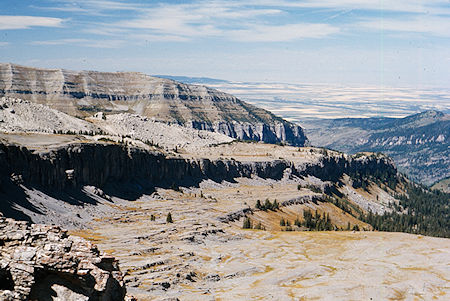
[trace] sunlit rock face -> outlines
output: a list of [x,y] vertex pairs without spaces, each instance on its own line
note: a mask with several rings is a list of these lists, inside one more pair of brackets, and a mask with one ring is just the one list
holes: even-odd
[[76,116],[89,116],[98,112],[115,113],[129,112],[152,118],[156,120],[171,123],[175,123],[190,127],[223,133],[231,137],[246,140],[253,140],[273,143],[282,142],[298,146],[302,146],[308,142],[301,127],[280,118],[265,110],[253,106],[242,101],[231,95],[203,86],[183,84],[172,80],[149,76],[141,73],[131,72],[116,72],[112,73],[89,71],[82,71],[78,72],[59,69],[39,69],[9,64],[0,64],[0,95],[20,98],[44,104],[61,111]]
[[119,269],[117,260],[110,256],[101,254],[97,247],[81,238],[68,235],[66,231],[56,226],[41,225],[5,218],[0,213],[0,300],[124,300],[126,292],[122,274]]

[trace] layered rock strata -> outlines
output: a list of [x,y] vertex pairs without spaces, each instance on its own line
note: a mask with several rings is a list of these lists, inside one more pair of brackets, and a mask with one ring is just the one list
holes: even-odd
[[307,140],[301,127],[280,118],[265,110],[253,106],[242,101],[231,95],[203,86],[189,85],[170,80],[133,72],[119,72],[109,73],[105,72],[83,71],[79,72],[57,69],[39,69],[10,64],[0,64],[0,96],[7,96],[20,98],[44,104],[74,116],[90,116],[98,112],[115,113],[132,113],[152,118],[157,121],[180,124],[189,127],[213,131],[225,134],[233,138],[261,141],[272,143],[283,142],[298,146],[306,145]]
[[97,247],[81,238],[68,235],[66,231],[56,226],[38,225],[6,218],[0,215],[0,300],[99,300],[107,301],[124,300],[126,293],[122,275],[118,267],[118,263],[113,257],[101,254]]

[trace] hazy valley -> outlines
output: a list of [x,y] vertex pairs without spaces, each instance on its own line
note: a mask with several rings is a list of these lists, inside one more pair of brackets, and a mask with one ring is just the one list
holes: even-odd
[[382,152],[392,157],[401,171],[416,181],[429,185],[450,176],[450,115],[437,111],[428,111],[408,116],[404,118],[363,118],[329,119],[303,122],[307,134],[312,144],[351,153],[362,151]]

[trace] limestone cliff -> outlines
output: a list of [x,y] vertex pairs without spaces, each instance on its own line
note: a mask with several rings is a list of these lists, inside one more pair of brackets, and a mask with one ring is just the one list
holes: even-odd
[[11,64],[0,64],[0,96],[7,96],[16,97],[47,105],[53,108],[75,116],[89,116],[97,112],[117,113],[124,112],[134,113],[160,121],[179,124],[198,129],[204,129],[222,133],[234,138],[261,141],[272,143],[283,142],[298,146],[306,145],[307,140],[301,127],[280,118],[265,110],[253,106],[242,101],[231,95],[203,86],[189,85],[166,79],[149,76],[141,73],[131,72],[121,72],[109,73],[105,72],[83,71],[79,72],[57,69],[39,69]]
[[76,143],[41,152],[33,151],[26,148],[13,145],[0,144],[0,179],[5,181],[14,180],[12,174],[28,185],[62,190],[67,188],[84,185],[92,185],[101,187],[110,182],[117,186],[124,181],[142,180],[150,185],[195,184],[204,179],[209,179],[219,182],[226,180],[231,181],[235,178],[258,176],[262,178],[279,179],[283,178],[285,170],[289,169],[291,174],[298,176],[314,176],[323,180],[337,181],[345,173],[373,174],[377,172],[387,172],[395,175],[397,171],[391,159],[382,155],[366,155],[358,154],[354,156],[334,155],[318,155],[318,160],[300,164],[281,159],[255,162],[251,161],[246,162],[226,159],[213,160],[207,159],[191,159],[175,157],[167,157],[161,153],[148,151],[144,149],[115,144],[87,143]]

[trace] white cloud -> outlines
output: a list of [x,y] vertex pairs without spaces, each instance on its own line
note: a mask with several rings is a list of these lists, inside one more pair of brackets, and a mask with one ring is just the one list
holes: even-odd
[[339,32],[339,28],[326,24],[321,24],[302,23],[298,24],[290,24],[277,26],[257,25],[247,29],[230,31],[230,37],[235,40],[247,42],[274,42],[289,41],[307,38],[322,38]]
[[255,0],[250,2],[254,5],[280,7],[316,8],[331,9],[344,9],[367,10],[378,10],[411,13],[444,14],[450,14],[450,9],[448,0],[394,0],[396,1],[388,0],[308,0],[300,1],[278,0]]
[[276,9],[242,9],[238,6],[224,2],[200,3],[169,5],[162,5],[150,9],[144,10],[144,14],[141,17],[116,23],[114,26],[125,28],[147,30],[151,30],[161,34],[181,37],[185,39],[188,37],[211,36],[221,36],[224,32],[223,27],[229,24],[230,20],[244,20],[261,16],[274,15],[282,12]]
[[78,1],[78,3],[81,7],[85,6],[87,7],[105,10],[138,10],[143,8],[143,6],[129,1],[119,1],[97,0],[81,0],[83,1]]
[[174,35],[150,34],[132,34],[128,36],[131,39],[144,42],[156,42],[154,41],[163,42],[184,42],[189,40],[188,38],[181,36]]
[[450,19],[448,18],[432,16],[417,16],[413,17],[405,18],[398,19],[386,18],[382,18],[372,19],[358,23],[357,25],[372,29],[384,31],[403,32],[419,33],[430,34],[435,36],[450,37]]
[[81,39],[60,39],[58,40],[36,41],[31,42],[32,45],[73,45],[81,47],[100,48],[118,48],[126,43],[122,40],[103,40]]
[[270,25],[270,21],[266,17],[275,16],[285,13],[280,9],[269,9],[260,7],[250,8],[239,2],[229,2],[217,1],[215,2],[196,2],[189,4],[165,4],[144,11],[143,15],[138,18],[119,22],[105,26],[106,32],[112,27],[131,30],[140,30],[142,35],[151,35],[155,40],[166,41],[186,41],[200,37],[220,37],[237,41],[262,41],[267,42],[290,41],[307,38],[321,38],[339,32],[337,27],[325,24],[307,23],[276,25]]
[[4,47],[10,45],[10,43],[8,42],[0,42],[0,47]]
[[38,26],[43,27],[60,27],[64,20],[60,18],[43,17],[29,16],[10,16],[0,15],[0,30],[21,29],[26,29],[32,27]]
[[76,15],[84,15],[100,17],[110,16],[114,16],[114,13],[118,11],[125,11],[128,13],[133,13],[141,11],[147,6],[131,2],[121,1],[97,0],[80,0],[76,1],[66,0],[53,0],[53,6],[44,6],[30,5],[30,8],[49,11],[62,12],[68,13]]

